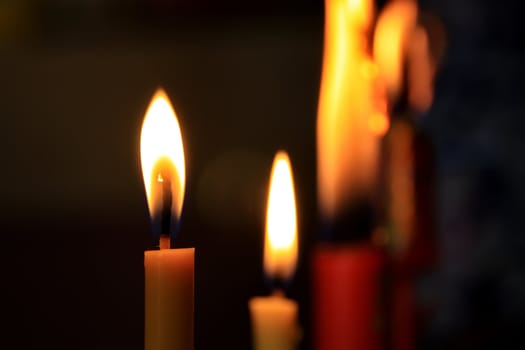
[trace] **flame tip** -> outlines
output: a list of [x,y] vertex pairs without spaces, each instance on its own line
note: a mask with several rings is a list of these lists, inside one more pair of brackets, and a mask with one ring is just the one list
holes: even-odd
[[169,101],[169,99],[168,95],[166,91],[163,87],[159,86],[155,91],[151,100],[152,100],[152,102],[160,98]]
[[[143,177],[151,220],[162,223],[155,226],[154,231],[167,228],[168,221],[177,221],[180,217],[184,198],[185,182],[185,172],[184,149],[180,127],[176,113],[165,90],[160,86],[155,92],[151,100],[143,121],[140,144],[141,162]],[[163,213],[166,208],[171,210],[172,220],[163,219]],[[167,230],[175,229],[175,225],[169,224],[173,227],[168,227]],[[167,226],[163,228],[158,225]]]

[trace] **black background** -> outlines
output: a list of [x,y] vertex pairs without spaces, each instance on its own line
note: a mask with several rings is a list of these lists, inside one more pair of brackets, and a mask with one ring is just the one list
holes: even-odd
[[[248,298],[268,293],[262,273],[262,245],[267,185],[273,155],[279,148],[288,150],[294,170],[299,211],[300,257],[298,270],[288,294],[299,302],[305,337],[301,348],[310,348],[310,252],[318,237],[316,193],[315,124],[322,58],[323,1],[283,1],[254,2],[229,1],[23,1],[0,1],[0,128],[1,254],[2,342],[12,348],[37,349],[143,349],[143,250],[150,248],[149,225],[139,162],[139,135],[144,112],[156,87],[163,86],[173,101],[182,129],[187,161],[187,187],[178,246],[196,246],[196,349],[250,349]],[[518,1],[426,0],[419,4],[442,19],[448,34],[447,53],[436,83],[436,95],[432,108],[418,122],[431,135],[437,152],[439,265],[422,283],[420,293],[440,306],[426,332],[428,348],[473,349],[518,348],[524,344],[518,336],[525,319],[525,271],[522,211],[525,207],[523,116],[523,14]]]

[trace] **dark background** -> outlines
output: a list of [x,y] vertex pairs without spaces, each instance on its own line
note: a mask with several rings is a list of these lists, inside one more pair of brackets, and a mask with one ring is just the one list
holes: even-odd
[[[274,152],[282,147],[289,152],[295,173],[301,245],[299,267],[288,294],[299,302],[305,337],[302,348],[309,349],[311,331],[309,262],[311,249],[318,237],[315,167],[315,124],[322,58],[323,1],[307,1],[128,1],[0,0],[0,148],[2,320],[2,343],[13,349],[143,349],[143,251],[149,248],[149,223],[139,163],[139,135],[144,112],[156,87],[164,86],[177,110],[185,145],[188,180],[178,245],[196,247],[196,349],[250,349],[248,298],[268,293],[262,273],[262,243],[268,178]],[[426,0],[419,3],[442,19],[448,34],[448,49],[436,82],[435,104],[418,122],[431,135],[437,154],[439,263],[418,288],[421,295],[439,306],[425,332],[428,348],[471,349],[520,348],[525,342],[519,336],[525,322],[525,244],[522,214],[525,204],[523,151],[525,142],[520,133],[525,127],[523,95],[523,14],[518,1]]]

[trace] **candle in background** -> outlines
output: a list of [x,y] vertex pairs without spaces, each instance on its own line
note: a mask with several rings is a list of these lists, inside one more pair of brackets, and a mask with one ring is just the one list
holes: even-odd
[[388,3],[378,19],[374,37],[374,58],[377,63],[388,90],[389,108],[391,127],[384,139],[384,159],[385,182],[384,190],[385,196],[384,225],[388,233],[389,241],[391,284],[389,288],[389,321],[391,325],[391,349],[396,350],[408,350],[418,348],[418,327],[422,327],[424,319],[418,318],[418,304],[415,289],[415,280],[418,274],[430,265],[434,255],[432,242],[433,232],[433,199],[434,183],[432,146],[427,136],[417,127],[416,118],[430,107],[433,96],[433,77],[437,63],[431,59],[430,49],[427,32],[420,24],[420,12],[415,1],[405,0],[395,0]]
[[[272,169],[269,189],[264,246],[264,269],[269,278],[275,280],[280,287],[291,278],[295,271],[298,257],[298,249],[297,226],[294,186],[291,167],[288,155],[281,150],[275,156]],[[297,348],[300,338],[300,330],[297,319],[298,315],[298,303],[286,297],[283,289],[276,289],[270,297],[255,297],[249,300],[249,308],[252,322],[253,346],[255,350],[291,350]]]
[[383,289],[383,271],[385,260],[383,250],[372,238],[376,228],[376,194],[379,178],[379,160],[381,139],[388,128],[386,97],[378,75],[378,69],[371,57],[369,42],[374,16],[373,0],[325,0],[325,31],[323,65],[317,122],[318,182],[319,209],[323,223],[323,240],[314,250],[312,261],[313,285],[313,312],[314,348],[319,350],[380,349],[385,341]]
[[155,94],[146,113],[142,128],[140,146],[143,177],[156,249],[144,252],[145,278],[145,350],[179,349],[184,350],[193,349],[194,285],[194,248],[184,248],[172,249],[171,236],[175,233],[182,209],[185,185],[185,167],[183,146],[180,128],[173,109],[165,92],[160,88]]

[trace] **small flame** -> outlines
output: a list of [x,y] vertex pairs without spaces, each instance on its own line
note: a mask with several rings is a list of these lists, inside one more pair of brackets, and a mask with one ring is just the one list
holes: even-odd
[[417,4],[411,0],[395,0],[388,4],[381,13],[378,19],[374,35],[374,58],[378,65],[385,82],[388,93],[390,99],[396,99],[402,87],[403,81],[403,68],[408,42],[417,22],[418,11]]
[[[147,110],[142,127],[140,149],[143,178],[151,220],[163,215],[168,198],[169,199],[172,219],[178,219],[181,213],[185,186],[185,162],[181,132],[176,115],[167,95],[164,90],[158,89],[154,95]],[[154,234],[170,234],[170,232],[154,232]]]
[[281,151],[276,154],[273,164],[270,182],[267,210],[265,239],[264,252],[264,268],[267,275],[276,278],[285,280],[290,278],[294,272],[297,264],[298,248],[296,207],[292,171],[290,161],[286,152]]

